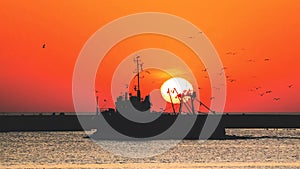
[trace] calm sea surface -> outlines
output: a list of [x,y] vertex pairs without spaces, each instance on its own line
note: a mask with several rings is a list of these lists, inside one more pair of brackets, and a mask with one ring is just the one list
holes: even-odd
[[[105,150],[89,139],[83,137],[87,135],[83,132],[16,132],[0,133],[0,169],[5,168],[115,168],[119,169],[124,168],[300,168],[300,130],[227,130],[227,134],[249,136],[249,139],[217,140],[211,140],[203,142],[186,140],[181,142],[169,150],[163,153],[152,157],[138,158],[131,158],[120,156]],[[118,142],[117,146],[123,145],[138,144],[145,144],[151,146],[154,142],[163,145],[173,141],[167,140],[162,141],[134,142],[125,141]],[[115,141],[105,141],[109,144],[114,145]]]

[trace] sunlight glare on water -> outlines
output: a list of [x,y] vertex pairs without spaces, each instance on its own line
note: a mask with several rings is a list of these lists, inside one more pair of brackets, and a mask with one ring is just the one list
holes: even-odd
[[[197,141],[189,140],[184,140],[175,147],[165,153],[153,157],[136,159],[122,157],[108,152],[102,149],[89,139],[82,138],[87,135],[83,132],[16,132],[0,133],[0,168],[97,168],[192,168],[275,168],[300,168],[300,130],[237,130],[227,130],[227,134],[249,136],[249,139],[219,140],[208,140],[201,144]],[[140,142],[123,141],[124,144],[139,144]],[[166,140],[160,142],[166,143]]]

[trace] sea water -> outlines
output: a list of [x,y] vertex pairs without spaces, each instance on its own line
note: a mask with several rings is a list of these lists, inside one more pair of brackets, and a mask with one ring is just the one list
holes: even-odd
[[[235,139],[198,141],[196,140],[185,140],[181,141],[175,146],[164,152],[159,153],[154,156],[139,158],[131,158],[118,155],[100,146],[93,141],[84,137],[88,134],[84,132],[14,132],[0,133],[0,169],[5,168],[115,168],[119,169],[124,168],[300,168],[300,130],[250,129],[231,129],[226,131],[228,135],[246,136],[245,138]],[[117,144],[122,151],[122,145],[145,144],[149,147],[153,144],[162,146],[172,142],[172,140],[157,140],[145,142],[139,141],[134,142],[130,141],[121,141],[116,143],[116,141],[103,141],[112,145]]]

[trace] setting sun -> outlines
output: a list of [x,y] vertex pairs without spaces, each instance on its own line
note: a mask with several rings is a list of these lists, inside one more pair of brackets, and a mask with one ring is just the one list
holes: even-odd
[[172,78],[164,82],[160,89],[162,97],[168,102],[170,103],[179,104],[180,102],[180,100],[187,101],[185,97],[182,97],[182,94],[186,94],[191,93],[193,92],[193,88],[190,82],[183,78],[175,77],[176,78]]

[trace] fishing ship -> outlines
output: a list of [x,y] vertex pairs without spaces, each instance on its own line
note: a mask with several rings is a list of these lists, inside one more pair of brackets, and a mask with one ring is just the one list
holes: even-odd
[[[104,111],[99,111],[98,104],[98,97],[96,97],[97,106],[96,110],[99,117],[103,118],[112,130],[109,131],[104,129],[102,125],[98,125],[97,132],[90,137],[97,139],[124,139],[122,138],[131,139],[151,139],[155,138],[166,139],[201,139],[200,134],[205,124],[207,117],[213,115],[216,117],[220,118],[221,114],[217,114],[201,101],[196,98],[196,92],[190,90],[186,90],[182,93],[178,92],[176,88],[170,89],[169,87],[167,92],[170,98],[172,108],[172,112],[164,112],[166,111],[159,112],[151,111],[151,106],[150,95],[142,97],[141,92],[140,75],[142,68],[140,62],[138,55],[134,60],[136,64],[136,70],[137,84],[134,88],[134,93],[129,93],[126,91],[124,96],[118,96],[115,103],[115,108],[109,108]],[[208,137],[204,132],[203,138],[218,138],[225,137],[225,128],[217,124],[214,129],[210,132]],[[195,111],[194,101],[200,102],[200,106],[204,106],[208,110],[206,113]],[[125,117],[134,117],[133,118],[138,116],[141,119],[154,119],[152,122],[136,122]],[[171,93],[176,92],[176,97],[179,101],[179,107],[176,112],[175,104],[172,99]],[[183,108],[184,107],[189,112],[183,112]],[[185,101],[189,99],[189,103]]]

